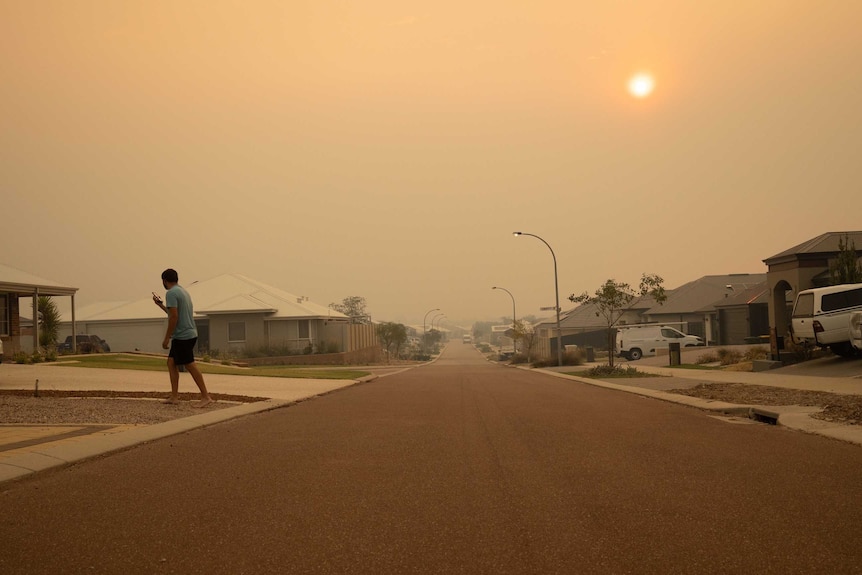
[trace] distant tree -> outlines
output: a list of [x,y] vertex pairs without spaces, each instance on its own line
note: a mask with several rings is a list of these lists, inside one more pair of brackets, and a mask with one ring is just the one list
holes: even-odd
[[497,324],[494,322],[478,321],[473,324],[472,331],[473,340],[476,342],[485,341],[490,341],[490,337],[492,332],[491,327]]
[[61,316],[56,304],[50,296],[39,296],[37,303],[38,308],[36,316],[39,323],[39,345],[44,348],[49,349],[55,347],[57,342],[58,337],[59,325],[61,321]]
[[425,349],[427,350],[428,348],[437,344],[442,340],[442,332],[433,328],[424,334],[425,342]]
[[329,307],[346,315],[350,318],[351,323],[366,324],[370,323],[370,318],[366,311],[366,298],[359,296],[349,296],[344,298],[340,304],[335,303],[331,303]]
[[570,295],[569,300],[575,303],[584,304],[593,304],[597,307],[596,315],[605,319],[608,331],[609,366],[614,367],[614,350],[615,346],[612,329],[638,296],[652,296],[661,306],[667,298],[663,285],[663,280],[660,276],[653,274],[643,274],[638,290],[633,290],[629,284],[619,282],[609,279],[591,296],[586,292],[578,296]]
[[522,320],[518,320],[514,322],[513,333],[513,340],[521,342],[521,346],[520,353],[528,355],[527,356],[529,362],[531,359],[531,354],[535,346],[536,340],[536,335],[531,324]]
[[376,332],[383,346],[391,354],[394,347],[394,354],[396,358],[400,356],[400,349],[406,343],[408,338],[406,326],[402,324],[393,322],[384,322],[376,326]]
[[831,262],[829,268],[830,284],[835,285],[862,282],[862,272],[855,249],[855,243],[846,233],[844,238],[839,238],[839,252],[835,261]]

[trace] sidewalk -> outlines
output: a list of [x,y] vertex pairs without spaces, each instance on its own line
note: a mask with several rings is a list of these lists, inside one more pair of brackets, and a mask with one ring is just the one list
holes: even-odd
[[852,443],[862,446],[862,425],[850,425],[830,422],[813,418],[809,415],[821,411],[817,407],[791,406],[740,405],[670,393],[666,390],[688,388],[703,383],[735,383],[851,395],[862,395],[862,380],[857,377],[822,377],[807,375],[789,375],[782,369],[763,372],[737,372],[673,368],[639,363],[635,365],[639,371],[655,374],[657,378],[642,378],[620,379],[615,381],[594,379],[565,374],[598,365],[607,365],[604,361],[583,366],[555,367],[538,370],[553,376],[577,381],[587,384],[632,393],[665,401],[681,404],[716,413],[774,422],[779,425]]
[[[0,425],[0,483],[50,468],[61,466],[154,440],[236,418],[282,407],[378,377],[373,375],[361,380],[324,380],[277,378],[206,374],[208,389],[214,393],[270,398],[266,401],[241,404],[152,425],[91,425],[87,423],[54,425]],[[76,368],[57,365],[16,365],[3,363],[0,372],[0,389],[33,389],[38,378],[40,390],[74,390],[157,391],[167,393],[169,386],[166,372]],[[188,374],[181,374],[179,391],[198,391]]]

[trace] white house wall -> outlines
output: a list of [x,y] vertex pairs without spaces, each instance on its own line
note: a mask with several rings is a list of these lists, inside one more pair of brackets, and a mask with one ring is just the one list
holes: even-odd
[[[267,345],[264,327],[264,318],[259,314],[233,314],[229,315],[209,315],[210,337],[210,349],[225,352],[237,353],[245,350]],[[235,322],[245,322],[245,342],[228,342],[228,324]]]
[[269,346],[276,348],[286,348],[296,352],[302,351],[310,342],[313,335],[314,328],[313,327],[314,321],[309,322],[309,337],[300,339],[299,336],[299,321],[309,321],[307,320],[294,320],[281,319],[277,320],[272,320],[267,322]]

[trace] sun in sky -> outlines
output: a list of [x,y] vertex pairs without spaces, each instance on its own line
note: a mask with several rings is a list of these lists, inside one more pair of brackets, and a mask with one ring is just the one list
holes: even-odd
[[637,73],[629,79],[628,86],[629,93],[636,98],[642,99],[647,97],[652,93],[655,86],[654,78],[649,73]]

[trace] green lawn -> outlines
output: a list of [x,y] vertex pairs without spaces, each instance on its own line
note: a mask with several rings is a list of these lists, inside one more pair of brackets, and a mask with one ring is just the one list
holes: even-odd
[[[283,366],[263,366],[251,368],[243,368],[219,365],[201,362],[196,362],[202,373],[253,376],[293,378],[328,379],[357,379],[371,374],[366,371],[329,368],[319,368]],[[71,367],[98,368],[107,369],[125,369],[167,372],[166,359],[147,356],[115,354],[106,355],[100,354],[86,356],[78,356],[66,363],[63,357],[59,357],[60,365]]]

